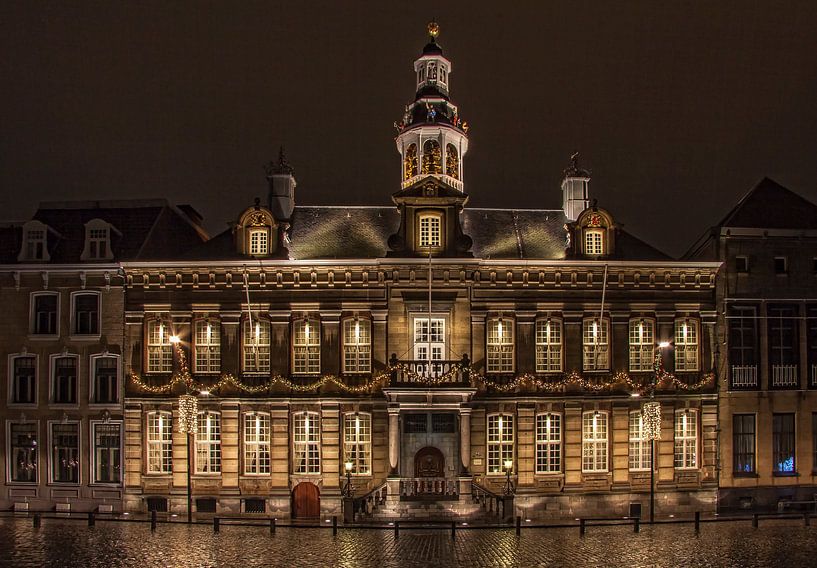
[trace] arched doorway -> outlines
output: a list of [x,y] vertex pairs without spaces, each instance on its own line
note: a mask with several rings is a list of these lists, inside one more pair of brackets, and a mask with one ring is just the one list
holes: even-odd
[[293,519],[311,519],[320,517],[320,493],[319,489],[315,484],[308,482],[300,482],[292,491],[292,499],[291,515]]
[[415,455],[415,478],[427,477],[442,478],[445,474],[445,461],[443,453],[437,447],[427,446],[419,450]]

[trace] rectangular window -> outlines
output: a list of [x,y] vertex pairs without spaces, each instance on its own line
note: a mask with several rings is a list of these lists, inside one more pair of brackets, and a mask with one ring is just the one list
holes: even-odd
[[74,356],[63,356],[54,358],[53,367],[53,375],[52,386],[53,384],[52,399],[53,403],[58,404],[77,404],[77,371],[78,357]]
[[583,367],[585,371],[590,371],[609,370],[609,320],[585,319],[583,322]]
[[603,230],[595,229],[585,231],[585,255],[604,255]]
[[147,337],[148,356],[147,363],[147,371],[150,373],[171,373],[173,370],[173,358],[172,345],[170,341],[171,334],[164,322],[158,319],[151,319],[147,325],[148,330]]
[[320,474],[320,421],[317,413],[303,412],[294,415],[293,441],[294,465],[294,473],[301,474]]
[[794,474],[796,471],[795,454],[795,417],[794,413],[775,413],[772,418],[773,470],[774,474]]
[[270,414],[250,412],[244,415],[244,473],[250,475],[261,475],[270,473],[270,432]]
[[747,273],[749,270],[748,257],[744,256],[738,256],[735,258],[736,264],[736,272],[741,273]]
[[80,293],[73,296],[74,305],[73,316],[73,334],[78,335],[97,335],[100,333],[99,328],[99,295],[95,293]]
[[629,413],[629,467],[630,471],[649,471],[652,447],[652,442],[647,436],[644,425],[642,413],[639,411],[634,411]]
[[597,411],[583,412],[582,423],[582,471],[587,472],[606,472],[608,468],[608,417],[606,413]]
[[403,417],[403,433],[427,433],[427,421],[428,423],[427,414],[405,414]]
[[105,259],[108,255],[108,240],[109,230],[106,228],[93,228],[88,230],[88,243],[89,259]]
[[684,410],[675,414],[674,440],[674,467],[678,469],[691,469],[697,467],[697,412],[694,410]]
[[437,215],[421,215],[419,219],[420,228],[419,235],[419,247],[441,247],[441,218]]
[[37,483],[38,453],[37,424],[29,422],[23,423],[10,423],[10,450],[9,458],[11,462],[10,467],[10,478],[11,482],[32,483]]
[[58,294],[54,293],[39,293],[32,296],[33,303],[31,329],[32,334],[37,335],[58,335]]
[[456,420],[454,414],[444,413],[435,413],[431,415],[432,433],[457,433],[456,424]]
[[774,267],[775,273],[779,275],[787,273],[787,257],[774,257]]
[[675,321],[675,371],[682,372],[699,371],[699,333],[698,320],[686,318]]
[[757,364],[759,359],[757,317],[756,306],[730,306],[727,313],[729,340],[729,347],[730,375],[732,387],[757,387]]
[[78,483],[79,479],[79,423],[51,423],[51,432],[52,456],[51,462],[52,468],[52,480],[57,483]]
[[320,326],[318,322],[314,320],[305,319],[293,321],[293,374],[316,374],[320,373]]
[[638,320],[631,320],[629,324],[629,369],[636,372],[653,371],[653,356],[655,349],[654,321],[647,319],[640,319]]
[[243,325],[243,369],[245,373],[270,373],[270,323],[266,320],[254,318],[251,323],[249,319],[245,319]]
[[46,247],[46,235],[45,230],[40,230],[30,229],[26,231],[26,259],[31,260],[44,260]]
[[371,322],[367,319],[356,319],[344,319],[343,332],[344,373],[371,373]]
[[733,417],[733,471],[737,474],[751,474],[755,473],[755,414],[735,414]]
[[561,415],[553,413],[537,414],[536,421],[536,474],[561,473]]
[[[446,352],[445,339],[445,319],[438,317],[426,318],[414,317],[414,358],[417,362],[443,360]],[[424,365],[418,364],[416,369],[418,373],[422,373],[427,372],[430,376],[441,371],[441,366],[432,364],[430,369],[426,371]]]
[[195,373],[220,373],[220,343],[221,335],[219,322],[207,319],[200,319],[195,322],[194,340],[195,342]]
[[514,423],[513,416],[509,414],[488,415],[487,428],[487,474],[501,474],[505,473],[504,464],[505,460],[513,460],[514,446],[514,434],[513,429]]
[[562,322],[559,320],[549,318],[545,320],[538,320],[536,323],[536,373],[562,372]]
[[196,473],[204,474],[217,473],[221,472],[221,431],[220,414],[213,412],[206,411],[198,413],[198,429],[196,437]]
[[371,475],[371,415],[364,413],[347,413],[344,417],[344,462],[352,462],[352,475]]
[[113,404],[118,402],[119,398],[118,361],[118,357],[106,356],[100,356],[98,357],[92,357],[93,387],[93,402],[99,404]]
[[512,373],[514,369],[514,337],[513,320],[508,320],[501,318],[493,318],[488,320],[487,331],[487,372],[492,373]]
[[36,359],[32,356],[19,356],[12,359],[13,381],[11,387],[11,401],[15,404],[36,404]]
[[94,470],[94,483],[120,483],[121,479],[121,423],[92,423],[92,427]]
[[799,385],[798,365],[799,357],[799,338],[798,330],[799,324],[796,306],[772,305],[768,307],[768,339],[770,372],[772,386],[785,387],[795,387]]
[[147,473],[160,474],[168,474],[172,472],[172,418],[170,412],[149,412],[147,418]]
[[269,236],[268,229],[264,228],[262,229],[250,229],[249,234],[249,255],[267,255],[269,252]]

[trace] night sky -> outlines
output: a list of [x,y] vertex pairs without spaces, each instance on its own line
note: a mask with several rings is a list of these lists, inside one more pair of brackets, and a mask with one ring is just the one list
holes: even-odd
[[415,93],[412,63],[427,40],[425,25],[434,16],[441,26],[440,44],[453,63],[452,98],[471,127],[464,177],[471,207],[561,208],[560,178],[572,152],[582,151],[582,163],[592,171],[591,194],[632,232],[672,254],[680,254],[764,175],[817,202],[817,2],[477,2],[187,2],[50,2],[6,0],[0,6],[0,218],[19,220],[30,216],[40,200],[166,197],[175,203],[191,203],[204,214],[210,232],[219,232],[258,196],[267,195],[263,166],[284,145],[298,177],[297,204],[388,204],[401,179],[393,125]]

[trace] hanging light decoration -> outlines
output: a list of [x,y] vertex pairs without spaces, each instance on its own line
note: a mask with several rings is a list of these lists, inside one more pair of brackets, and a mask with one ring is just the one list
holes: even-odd
[[643,421],[643,429],[645,437],[650,440],[658,440],[661,436],[661,406],[659,402],[653,401],[644,403],[641,412],[641,417]]
[[179,395],[179,431],[188,434],[197,432],[197,397],[189,394]]

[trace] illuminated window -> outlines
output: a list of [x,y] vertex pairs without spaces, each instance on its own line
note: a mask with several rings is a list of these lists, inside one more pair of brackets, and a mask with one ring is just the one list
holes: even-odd
[[56,404],[77,404],[77,398],[78,357],[73,355],[52,357],[52,388],[51,401]]
[[69,483],[76,484],[79,480],[79,422],[62,423],[51,423],[51,471],[52,481],[56,483]]
[[674,340],[675,368],[676,371],[699,371],[699,335],[698,320],[686,318],[675,321],[675,342]]
[[301,412],[293,415],[293,455],[294,473],[301,474],[320,474],[320,425],[319,414],[312,412]]
[[38,292],[31,295],[31,322],[30,329],[32,334],[37,335],[59,335],[58,318],[59,294],[52,292]]
[[426,140],[423,145],[422,166],[422,174],[442,174],[441,148],[439,143],[435,140]]
[[168,474],[172,472],[172,417],[170,412],[149,412],[147,416],[147,473],[152,474]]
[[588,319],[583,320],[583,367],[585,371],[590,371],[609,370],[609,321],[605,319]]
[[367,373],[371,372],[371,322],[367,319],[359,319],[356,318],[344,320],[343,331],[344,373]]
[[629,467],[630,471],[640,471],[649,470],[650,466],[651,447],[652,442],[647,436],[645,430],[642,413],[639,411],[632,411],[629,415]]
[[676,412],[675,417],[674,440],[674,467],[679,469],[692,468],[697,468],[697,411],[688,409],[682,411]]
[[776,474],[794,474],[796,471],[795,452],[795,415],[792,413],[774,413],[772,418],[773,472]]
[[562,321],[549,318],[545,320],[538,320],[536,323],[536,373],[562,372]]
[[166,324],[161,319],[150,319],[147,325],[147,373],[171,373],[173,369],[173,360],[172,345],[170,340],[171,334]]
[[11,362],[12,380],[10,386],[10,402],[13,404],[36,404],[36,387],[37,383],[36,378],[37,362],[35,356],[25,355],[12,357]]
[[423,248],[436,247],[441,247],[441,216],[436,214],[421,214],[419,217],[419,246]]
[[418,164],[417,159],[417,148],[416,144],[410,144],[406,150],[404,161],[404,180],[408,180],[417,175]]
[[248,373],[270,373],[270,326],[269,321],[252,317],[252,321],[248,318],[243,321],[243,372]]
[[249,254],[258,256],[261,255],[265,255],[269,254],[268,248],[269,246],[269,230],[266,228],[254,228],[249,230]]
[[653,371],[655,346],[654,323],[652,319],[640,319],[636,320],[631,320],[629,324],[629,369],[636,372],[643,371]]
[[315,320],[304,319],[293,322],[293,374],[316,374],[320,373],[320,324]]
[[219,473],[221,470],[221,417],[219,413],[210,411],[198,412],[198,429],[196,437],[196,457],[195,461],[196,473]]
[[536,473],[559,473],[561,469],[561,415],[553,413],[544,413],[536,416]]
[[244,414],[244,473],[251,475],[270,474],[270,415],[265,413],[249,412]]
[[513,460],[514,448],[514,420],[512,415],[508,414],[495,414],[487,416],[487,474],[505,474],[504,463],[507,460]]
[[11,422],[9,426],[10,445],[9,460],[10,479],[12,482],[37,483],[38,461],[38,424],[34,422]]
[[364,413],[346,413],[344,417],[344,462],[352,462],[352,475],[371,475],[371,415]]
[[582,423],[582,472],[608,472],[608,413],[596,411],[583,412]]
[[446,175],[447,175],[455,179],[459,179],[459,159],[456,147],[452,144],[446,144]]
[[605,254],[604,251],[604,229],[585,229],[585,254],[587,255],[596,256]]
[[221,360],[220,353],[220,341],[221,337],[219,321],[208,319],[200,319],[195,322],[194,332],[195,364],[195,373],[219,373]]
[[514,331],[513,320],[498,318],[493,318],[488,320],[487,329],[487,371],[490,373],[512,373],[514,369]]
[[121,480],[121,423],[107,422],[92,422],[93,455],[93,483],[102,483],[118,484]]

